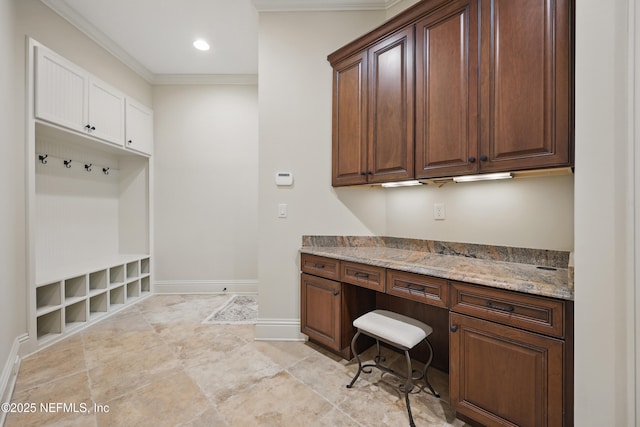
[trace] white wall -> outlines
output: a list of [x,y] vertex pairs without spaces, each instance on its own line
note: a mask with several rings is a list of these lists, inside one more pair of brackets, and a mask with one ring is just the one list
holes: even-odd
[[[332,189],[330,172],[331,156],[331,104],[332,72],[325,56],[372,28],[384,19],[384,12],[304,13],[260,13],[259,52],[260,157],[259,194],[259,300],[260,320],[255,333],[259,339],[299,337],[299,251],[302,234],[382,234],[385,228],[385,201],[383,192],[360,188]],[[294,188],[276,188],[274,181],[275,173],[281,170],[294,172]],[[288,203],[289,218],[277,218],[278,203]]]
[[[154,88],[155,140],[154,164],[155,168],[154,235],[155,281],[164,286],[222,283],[231,290],[236,282],[257,279],[258,121],[257,86],[227,85],[187,86],[158,86]],[[213,292],[219,289],[209,287]]]
[[0,200],[0,219],[0,277],[0,343],[0,399],[4,398],[2,392],[9,378],[2,375],[5,368],[10,371],[13,361],[9,359],[12,348],[17,342],[18,336],[26,332],[25,257],[24,145],[20,137],[21,131],[18,125],[21,112],[16,106],[24,96],[22,89],[16,82],[17,77],[12,58],[16,57],[14,37],[14,0],[0,0],[0,58],[0,92],[4,98],[0,105]]
[[[521,178],[501,181],[448,184],[440,188],[434,185],[416,187],[387,189],[387,234],[392,236],[519,247],[573,251],[573,175],[554,177]],[[445,203],[446,220],[433,220],[433,203]]]
[[581,0],[576,8],[576,166],[575,189],[575,372],[576,426],[600,426],[604,425],[627,426],[637,425],[634,416],[634,327],[633,248],[629,242],[634,233],[630,210],[633,206],[633,154],[629,127],[634,118],[628,104],[634,88],[628,78],[628,46],[629,16],[634,17],[630,7],[635,1],[618,0],[614,1]]

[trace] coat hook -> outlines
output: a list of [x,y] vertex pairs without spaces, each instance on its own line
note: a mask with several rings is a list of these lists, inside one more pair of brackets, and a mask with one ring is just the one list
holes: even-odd
[[105,175],[109,175],[109,172],[110,168],[109,167],[106,167],[102,168],[102,170]]
[[48,155],[44,154],[46,155],[39,155],[39,160],[40,160],[42,164],[47,164],[47,160],[46,160],[48,156]]
[[71,159],[69,160],[64,160],[63,162],[66,168],[71,168],[71,164],[72,160]]
[[90,162],[89,164],[85,164],[84,166],[86,171],[89,172],[91,172],[92,169],[91,168],[92,164]]

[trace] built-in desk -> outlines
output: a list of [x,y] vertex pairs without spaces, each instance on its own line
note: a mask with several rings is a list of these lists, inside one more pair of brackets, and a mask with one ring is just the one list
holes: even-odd
[[[569,254],[565,252],[389,238],[304,236],[301,252],[301,329],[311,340],[349,359],[351,355],[349,344],[355,332],[351,322],[360,315],[376,308],[391,310],[413,317],[432,326],[435,330],[430,338],[435,351],[432,366],[449,373],[450,403],[460,417],[486,425],[554,426],[573,425],[573,290]],[[421,361],[429,353],[425,346],[414,349],[411,356]]]

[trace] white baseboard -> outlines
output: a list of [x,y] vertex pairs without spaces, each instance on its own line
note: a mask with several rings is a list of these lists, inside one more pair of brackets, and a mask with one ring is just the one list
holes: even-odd
[[[10,402],[12,397],[13,391],[16,381],[20,363],[21,346],[30,339],[28,334],[23,334],[15,338],[8,357],[5,363],[0,380],[0,403]],[[6,414],[4,411],[0,411],[0,425],[4,425]]]
[[256,324],[255,331],[255,341],[305,341],[307,337],[300,332],[300,321],[297,319],[293,319],[259,318]]
[[154,282],[153,294],[204,294],[231,293],[235,294],[254,293],[258,292],[258,280],[158,280]]

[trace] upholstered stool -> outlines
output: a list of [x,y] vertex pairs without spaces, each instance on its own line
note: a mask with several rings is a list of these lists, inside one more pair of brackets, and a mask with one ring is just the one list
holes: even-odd
[[[404,391],[410,426],[415,427],[412,415],[409,399],[409,394],[413,388],[413,381],[423,379],[435,397],[440,397],[428,380],[427,372],[433,357],[433,349],[428,339],[433,330],[430,326],[422,322],[400,314],[384,310],[374,310],[363,315],[354,320],[353,325],[358,329],[351,342],[351,349],[358,362],[358,371],[347,388],[351,388],[364,368],[375,367],[383,371],[405,380],[404,384],[399,387]],[[403,376],[392,369],[379,363],[381,359],[380,350],[380,341],[403,351],[405,355],[407,364],[407,375]],[[361,334],[369,336],[376,340],[377,350],[377,355],[374,359],[375,363],[363,365],[355,346],[356,341]],[[430,349],[430,355],[421,374],[414,377],[409,351],[424,340]]]

